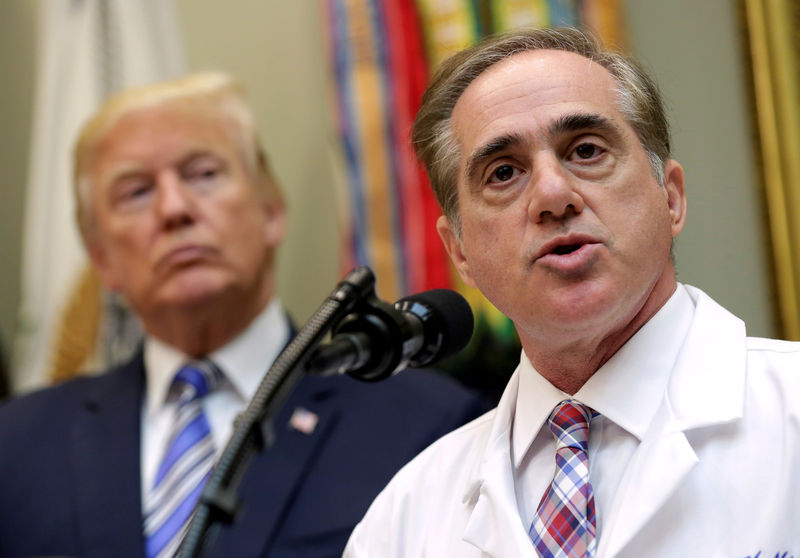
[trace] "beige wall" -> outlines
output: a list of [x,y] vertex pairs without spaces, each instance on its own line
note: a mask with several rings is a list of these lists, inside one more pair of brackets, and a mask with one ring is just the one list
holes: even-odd
[[[675,155],[686,168],[689,197],[689,222],[677,245],[679,279],[702,287],[748,321],[752,334],[774,335],[773,295],[756,170],[736,1],[732,0],[627,0],[625,13],[634,50],[655,72],[664,91],[673,119]],[[300,323],[317,307],[339,278],[333,182],[342,174],[333,161],[334,146],[328,111],[329,98],[318,2],[314,0],[285,2],[197,0],[177,0],[190,69],[217,68],[229,71],[243,81],[256,108],[264,141],[286,192],[290,213],[289,233],[279,256],[279,292]],[[4,80],[0,93],[2,196],[0,200],[0,257],[4,267],[0,279],[0,332],[7,347],[14,332],[19,292],[20,232],[33,94],[36,3],[31,0],[4,0],[0,5],[0,66]]]
[[757,168],[757,147],[748,91],[748,54],[743,42],[746,34],[739,2],[735,0],[673,0],[666,2],[655,0],[627,0],[626,17],[633,50],[655,73],[667,102],[672,124],[674,156],[685,168],[689,207],[687,224],[675,247],[679,280],[701,287],[732,311],[746,320],[750,335],[769,336],[777,335],[769,246],[765,223],[764,206]]
[[0,3],[0,124],[0,205],[0,340],[7,357],[10,350],[13,336],[16,330],[16,315],[20,292],[20,263],[22,243],[21,238],[25,183],[27,175],[27,156],[29,148],[34,89],[36,2],[28,0],[7,0]]

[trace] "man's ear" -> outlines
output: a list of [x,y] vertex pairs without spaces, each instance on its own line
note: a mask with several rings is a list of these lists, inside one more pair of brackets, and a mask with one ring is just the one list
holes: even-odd
[[677,161],[670,159],[664,164],[664,183],[671,220],[672,237],[675,238],[681,231],[685,223],[688,205],[686,195],[683,170],[681,166]]
[[285,234],[286,224],[285,218],[286,216],[285,203],[282,197],[277,195],[270,195],[261,201],[261,206],[265,216],[264,227],[264,239],[267,245],[274,248],[280,244]]
[[437,230],[447,252],[457,271],[466,285],[477,289],[477,287],[471,276],[468,262],[462,247],[462,242],[448,218],[443,215],[437,219]]
[[87,238],[85,244],[90,260],[94,268],[105,287],[111,291],[117,291],[119,287],[119,283],[116,278],[115,274],[104,249],[96,239]]

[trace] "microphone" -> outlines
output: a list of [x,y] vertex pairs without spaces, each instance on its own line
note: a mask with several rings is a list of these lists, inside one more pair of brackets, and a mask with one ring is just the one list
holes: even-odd
[[311,373],[321,375],[344,373],[364,381],[377,381],[385,379],[409,366],[418,367],[429,365],[464,348],[472,336],[474,319],[470,306],[460,294],[448,289],[435,289],[402,298],[393,306],[377,299],[368,304],[365,311],[354,312],[345,317],[333,331],[331,342],[314,350],[306,362],[306,370]]

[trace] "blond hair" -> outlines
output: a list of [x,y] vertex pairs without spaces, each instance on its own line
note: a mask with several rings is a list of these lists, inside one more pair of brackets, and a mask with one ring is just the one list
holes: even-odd
[[169,105],[173,105],[179,110],[220,118],[227,124],[240,150],[246,169],[256,185],[268,199],[281,198],[280,190],[273,176],[256,128],[254,116],[247,102],[243,89],[239,83],[226,73],[212,71],[205,71],[186,75],[178,78],[126,89],[108,98],[104,103],[83,126],[76,141],[73,154],[73,184],[76,206],[76,217],[83,240],[87,242],[93,230],[91,186],[88,172],[98,147],[106,135],[121,118],[140,110]]

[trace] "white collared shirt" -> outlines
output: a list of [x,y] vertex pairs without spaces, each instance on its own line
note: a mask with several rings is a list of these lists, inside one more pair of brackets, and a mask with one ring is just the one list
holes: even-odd
[[[203,399],[203,405],[214,439],[217,455],[223,450],[233,428],[233,421],[249,402],[269,367],[289,340],[290,326],[278,300],[272,300],[244,331],[226,345],[207,356],[221,369],[225,377],[221,387]],[[145,342],[144,353],[146,380],[146,392],[142,410],[141,449],[142,492],[143,500],[154,480],[157,469],[168,440],[177,402],[167,401],[168,390],[174,376],[183,364],[192,359],[180,351],[152,337],[148,337]]]
[[645,434],[663,398],[667,383],[694,314],[694,305],[684,286],[679,284],[675,292],[658,312],[572,396],[556,388],[537,372],[523,352],[519,372],[519,384],[513,421],[511,447],[515,470],[517,502],[521,518],[526,526],[531,524],[540,500],[552,480],[555,469],[555,440],[546,423],[552,409],[563,399],[576,399],[601,414],[591,422],[589,445],[590,478],[594,491],[598,533],[602,531],[603,512],[610,506],[628,462]]

